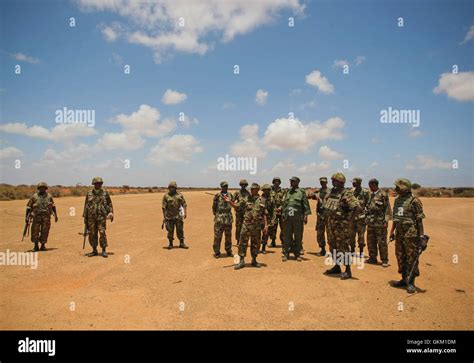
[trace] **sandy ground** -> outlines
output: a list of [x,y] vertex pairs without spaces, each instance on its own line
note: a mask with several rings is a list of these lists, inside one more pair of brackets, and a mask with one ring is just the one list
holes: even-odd
[[[82,222],[81,217],[83,198],[69,197],[56,199],[60,221],[52,226],[47,251],[39,253],[38,268],[33,270],[28,266],[0,266],[0,329],[7,329],[240,329],[384,329],[473,329],[473,253],[474,199],[422,199],[427,217],[425,230],[431,237],[429,248],[421,257],[421,276],[417,281],[418,293],[410,295],[403,290],[390,287],[388,281],[398,279],[393,243],[389,244],[390,264],[388,268],[366,264],[363,269],[353,268],[353,279],[345,281],[322,274],[327,267],[323,258],[315,255],[318,250],[315,240],[315,215],[311,216],[304,235],[305,259],[301,263],[293,260],[282,263],[279,247],[258,259],[265,265],[260,269],[249,267],[234,272],[232,258],[213,259],[212,254],[213,227],[210,206],[213,197],[199,191],[184,193],[188,203],[188,217],[185,223],[185,235],[189,250],[176,249],[168,251],[165,232],[161,230],[161,193],[112,196],[117,217],[108,227],[109,251],[113,254],[108,258],[83,256],[91,249],[82,250]],[[30,250],[32,242],[20,242],[26,201],[0,202],[1,233],[0,252]],[[70,216],[70,208],[76,208],[77,216]],[[453,263],[453,255],[458,255],[458,263]],[[313,214],[315,205],[311,200]]]

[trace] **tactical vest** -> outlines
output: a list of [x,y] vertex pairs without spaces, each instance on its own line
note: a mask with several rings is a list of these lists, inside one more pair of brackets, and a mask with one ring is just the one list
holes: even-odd
[[413,212],[412,204],[415,198],[411,193],[404,196],[399,196],[395,199],[394,203],[393,214],[393,221],[404,224],[415,224],[415,216]]
[[254,197],[250,195],[245,200],[244,223],[254,225],[259,225],[263,223],[263,216],[265,212],[265,206],[261,198],[262,197]]
[[32,215],[38,215],[45,214],[50,215],[52,212],[52,202],[50,194],[46,193],[44,195],[38,194],[40,193],[35,193],[32,198],[33,198],[32,211]]
[[110,211],[110,207],[106,197],[108,193],[101,188],[99,192],[95,192],[94,190],[90,190],[87,195],[87,203],[86,207],[87,211],[89,217],[106,217]]
[[326,199],[325,199],[323,207],[324,209],[325,214],[332,217],[337,216],[342,216],[348,212],[349,211],[344,211],[341,205],[341,200],[344,195],[348,190],[349,189],[344,189],[340,192],[336,192],[334,188],[333,188]]

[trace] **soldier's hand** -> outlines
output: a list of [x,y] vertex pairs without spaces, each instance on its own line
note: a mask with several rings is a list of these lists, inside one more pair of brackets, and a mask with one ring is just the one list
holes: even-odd
[[390,241],[394,241],[395,240],[395,236],[393,232],[391,235],[390,233]]
[[227,195],[223,195],[222,198],[227,202],[230,200],[228,196]]
[[183,219],[186,219],[187,215],[185,212],[183,215]]
[[304,217],[304,224],[307,224],[308,220],[308,218],[306,214]]
[[114,217],[113,213],[109,213],[107,216],[107,219],[110,219],[111,222],[113,222]]
[[388,222],[386,222],[383,224],[383,228],[386,228],[384,229],[388,228]]
[[59,216],[55,215],[55,223],[59,222],[58,221],[58,217]]

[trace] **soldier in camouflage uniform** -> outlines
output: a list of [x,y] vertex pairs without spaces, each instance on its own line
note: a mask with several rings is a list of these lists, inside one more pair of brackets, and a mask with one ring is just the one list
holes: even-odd
[[325,237],[326,229],[326,220],[323,206],[329,192],[327,185],[327,177],[320,177],[319,179],[321,187],[318,192],[312,193],[309,197],[310,199],[317,200],[316,211],[317,215],[316,230],[317,238],[317,242],[321,250],[316,254],[319,256],[326,256],[326,250],[325,248],[326,244],[326,235]]
[[[241,228],[242,230],[243,219],[245,211],[244,211],[241,206],[240,208],[236,209],[235,213],[236,219],[236,225],[235,238],[238,246],[240,239]],[[250,194],[247,189],[248,184],[247,180],[243,179],[241,180],[240,180],[239,184],[241,188],[239,191],[235,192],[233,196],[233,200],[237,203],[241,200],[246,198],[246,197],[250,195]]]
[[351,189],[344,188],[346,177],[341,173],[336,173],[331,177],[333,186],[325,202],[324,206],[327,218],[328,236],[328,242],[333,256],[339,253],[343,253],[346,269],[341,273],[340,263],[336,263],[334,267],[326,271],[325,274],[341,274],[340,278],[343,280],[351,278],[352,276],[350,265],[350,226],[352,221],[361,211],[359,204]]
[[282,205],[282,210],[284,223],[283,250],[282,261],[284,262],[288,260],[290,252],[294,254],[297,261],[301,261],[302,244],[303,238],[304,225],[307,224],[307,218],[311,213],[311,211],[305,190],[299,188],[300,179],[297,177],[291,177],[290,182],[291,188],[286,193]]
[[228,192],[228,183],[224,181],[220,183],[221,191],[214,196],[212,210],[214,217],[214,242],[213,246],[214,252],[214,257],[219,258],[221,254],[220,250],[223,233],[225,236],[225,249],[229,257],[233,257],[232,248],[232,244],[231,240],[233,219],[231,206],[226,202],[225,197],[232,198]]
[[267,211],[268,230],[265,230],[262,222],[262,248],[261,253],[264,254],[266,253],[266,247],[268,240],[269,236],[269,232],[273,225],[277,223],[275,212],[275,202],[273,193],[271,191],[271,186],[268,184],[264,184],[262,187],[262,192],[263,192],[261,197]]
[[184,220],[187,216],[187,205],[184,196],[177,191],[177,183],[173,181],[168,184],[168,193],[165,194],[162,199],[162,204],[163,220],[165,224],[167,232],[167,237],[169,242],[168,249],[173,249],[174,231],[176,228],[176,234],[180,242],[179,244],[179,248],[188,249],[188,246],[184,242]]
[[[407,293],[415,293],[415,277],[419,276],[418,261],[414,266],[419,246],[421,241],[420,239],[424,234],[424,229],[422,219],[425,218],[421,201],[411,193],[411,182],[406,179],[397,179],[395,182],[395,190],[398,195],[394,202],[393,215],[393,222],[390,237],[391,240],[395,239],[395,247],[398,264],[398,271],[402,276],[402,280],[391,285],[395,287],[407,287]],[[414,272],[410,281],[406,281],[410,271],[414,267]]]
[[262,232],[262,224],[264,225],[263,233],[267,233],[268,228],[267,219],[267,211],[263,200],[259,195],[260,186],[256,183],[251,184],[251,194],[245,198],[241,198],[238,202],[232,201],[230,198],[226,197],[226,201],[231,204],[234,209],[242,208],[244,211],[244,216],[242,228],[240,235],[239,247],[238,252],[240,258],[238,263],[234,268],[237,270],[245,267],[245,259],[248,241],[250,239],[251,243],[250,247],[252,259],[251,266],[258,267],[262,267],[257,261],[257,257],[260,247]]
[[377,255],[379,249],[383,267],[388,267],[388,256],[387,233],[388,221],[392,219],[392,212],[388,195],[385,191],[379,189],[378,185],[379,183],[377,179],[371,179],[369,182],[370,195],[369,200],[366,206],[365,211],[367,227],[367,241],[369,253],[369,258],[366,262],[368,263],[377,264]]
[[[31,240],[34,244],[34,252],[39,250],[44,251],[46,250],[45,245],[47,241],[51,224],[51,215],[54,214],[55,222],[58,222],[57,212],[53,198],[47,191],[48,187],[44,181],[37,184],[37,191],[28,201],[26,210],[25,223],[27,223],[32,219],[31,230]],[[39,242],[41,246],[39,249]]]
[[356,235],[359,249],[359,254],[363,255],[365,244],[365,237],[366,227],[365,216],[364,212],[369,199],[369,191],[361,186],[362,182],[362,178],[356,177],[352,181],[353,188],[352,190],[354,195],[358,200],[362,211],[351,223],[350,229],[351,233],[350,238],[351,252],[355,252],[356,240]]
[[278,177],[274,177],[272,181],[272,189],[271,193],[273,196],[275,203],[275,223],[269,227],[269,234],[271,241],[270,247],[276,247],[276,243],[275,243],[278,226],[280,226],[280,232],[279,237],[281,244],[283,240],[283,220],[281,212],[283,198],[284,200],[285,190],[280,187],[281,183],[281,179]]
[[90,257],[98,255],[97,246],[99,241],[102,251],[101,255],[104,257],[108,257],[106,250],[107,245],[106,230],[106,221],[108,218],[112,222],[114,217],[113,212],[113,205],[109,194],[106,190],[102,188],[103,182],[102,178],[98,177],[94,177],[92,181],[94,188],[92,189],[86,194],[83,213],[84,222],[87,226],[89,237],[89,242],[93,250],[89,255]]

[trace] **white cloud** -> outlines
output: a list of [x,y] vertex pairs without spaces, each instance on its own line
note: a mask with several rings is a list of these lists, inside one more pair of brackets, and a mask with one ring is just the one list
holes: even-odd
[[323,145],[325,146],[321,146],[319,150],[319,155],[322,159],[327,160],[336,160],[341,159],[343,158],[343,154],[339,153],[340,152],[335,151],[328,147],[329,146]]
[[92,128],[83,123],[67,124],[59,124],[51,129],[49,129],[36,125],[29,127],[24,123],[8,123],[6,124],[0,125],[0,131],[7,133],[23,135],[30,137],[66,143],[70,142],[77,137],[83,137],[95,135],[98,133]]
[[461,43],[462,44],[466,43],[473,39],[474,39],[474,25],[471,25],[464,39]]
[[323,140],[339,140],[343,138],[342,130],[345,124],[343,120],[338,117],[333,117],[322,123],[317,121],[305,123],[297,119],[292,120],[285,118],[278,119],[272,122],[266,129],[263,139],[264,144],[270,149],[285,150],[307,151],[316,143]]
[[474,101],[474,72],[461,72],[457,74],[448,72],[441,74],[437,87],[433,89],[434,94],[439,94],[445,92],[449,97],[461,102],[466,101]]
[[321,72],[317,70],[313,70],[310,74],[306,75],[306,83],[317,88],[319,91],[325,94],[330,94],[334,93],[334,86],[330,83],[326,77],[322,76]]
[[[154,54],[154,60],[158,63],[162,61],[164,56],[168,56],[173,52],[179,52],[195,54],[204,54],[214,47],[216,41],[230,42],[235,36],[248,33],[259,27],[273,22],[282,10],[289,10],[299,14],[303,12],[305,6],[298,0],[268,0],[255,2],[244,0],[225,1],[217,0],[200,1],[178,0],[135,1],[131,0],[78,0],[81,11],[107,11],[116,13],[127,21],[128,30],[124,33],[124,37],[128,42],[142,45],[151,49]],[[179,18],[184,18],[184,26],[180,26]]]
[[141,137],[139,133],[133,132],[122,132],[118,133],[104,133],[102,137],[98,141],[97,145],[104,148],[108,150],[120,149],[129,150],[136,150],[140,148],[145,144],[145,140]]
[[268,96],[268,92],[261,89],[259,89],[258,91],[257,89],[255,101],[257,104],[262,106],[266,104]]
[[199,120],[196,118],[195,117],[191,118],[185,114],[183,118],[184,119],[179,119],[179,123],[183,125],[183,126],[187,128],[191,126],[192,125],[197,125],[199,124]]
[[323,161],[319,163],[314,162],[309,164],[303,165],[297,168],[297,172],[304,174],[310,174],[317,173],[325,171],[329,171],[330,163],[326,161]]
[[13,147],[5,147],[7,148],[0,149],[0,159],[7,159],[16,158],[20,157],[24,155],[22,151],[20,149]]
[[364,56],[357,56],[354,62],[355,62],[356,66],[357,66],[361,64],[366,60],[366,57]]
[[178,134],[170,137],[161,139],[157,145],[151,149],[147,161],[153,164],[158,165],[168,162],[176,162],[189,163],[194,154],[202,152],[203,148],[200,146],[200,142],[191,135],[186,135]]
[[342,68],[347,65],[349,65],[349,62],[346,60],[335,60],[332,67],[335,68]]
[[67,147],[65,150],[60,151],[50,148],[47,149],[43,154],[39,162],[39,165],[50,165],[59,164],[68,165],[79,162],[86,159],[92,158],[100,149],[97,145],[87,145],[81,143],[80,145]]
[[410,162],[405,167],[410,170],[419,170],[440,169],[453,169],[453,164],[449,161],[444,161],[437,159],[430,155],[417,155],[414,161]]
[[117,40],[122,32],[123,32],[122,28],[119,23],[114,22],[110,25],[102,24],[99,27],[104,38],[109,42],[113,42]]
[[30,56],[27,55],[19,52],[17,53],[10,54],[11,57],[19,61],[26,62],[32,64],[36,64],[40,63],[40,60],[37,58]]
[[251,125],[244,125],[240,130],[240,135],[241,141],[233,144],[230,149],[231,153],[236,156],[261,157],[265,157],[266,151],[262,148],[263,144],[258,136],[258,132],[259,128],[257,124]]
[[186,94],[171,90],[172,89],[167,89],[163,95],[161,100],[163,104],[170,105],[179,104],[187,99],[187,95]]
[[417,128],[411,127],[413,128],[410,128],[408,135],[411,138],[417,138],[422,136],[423,134],[423,132]]

